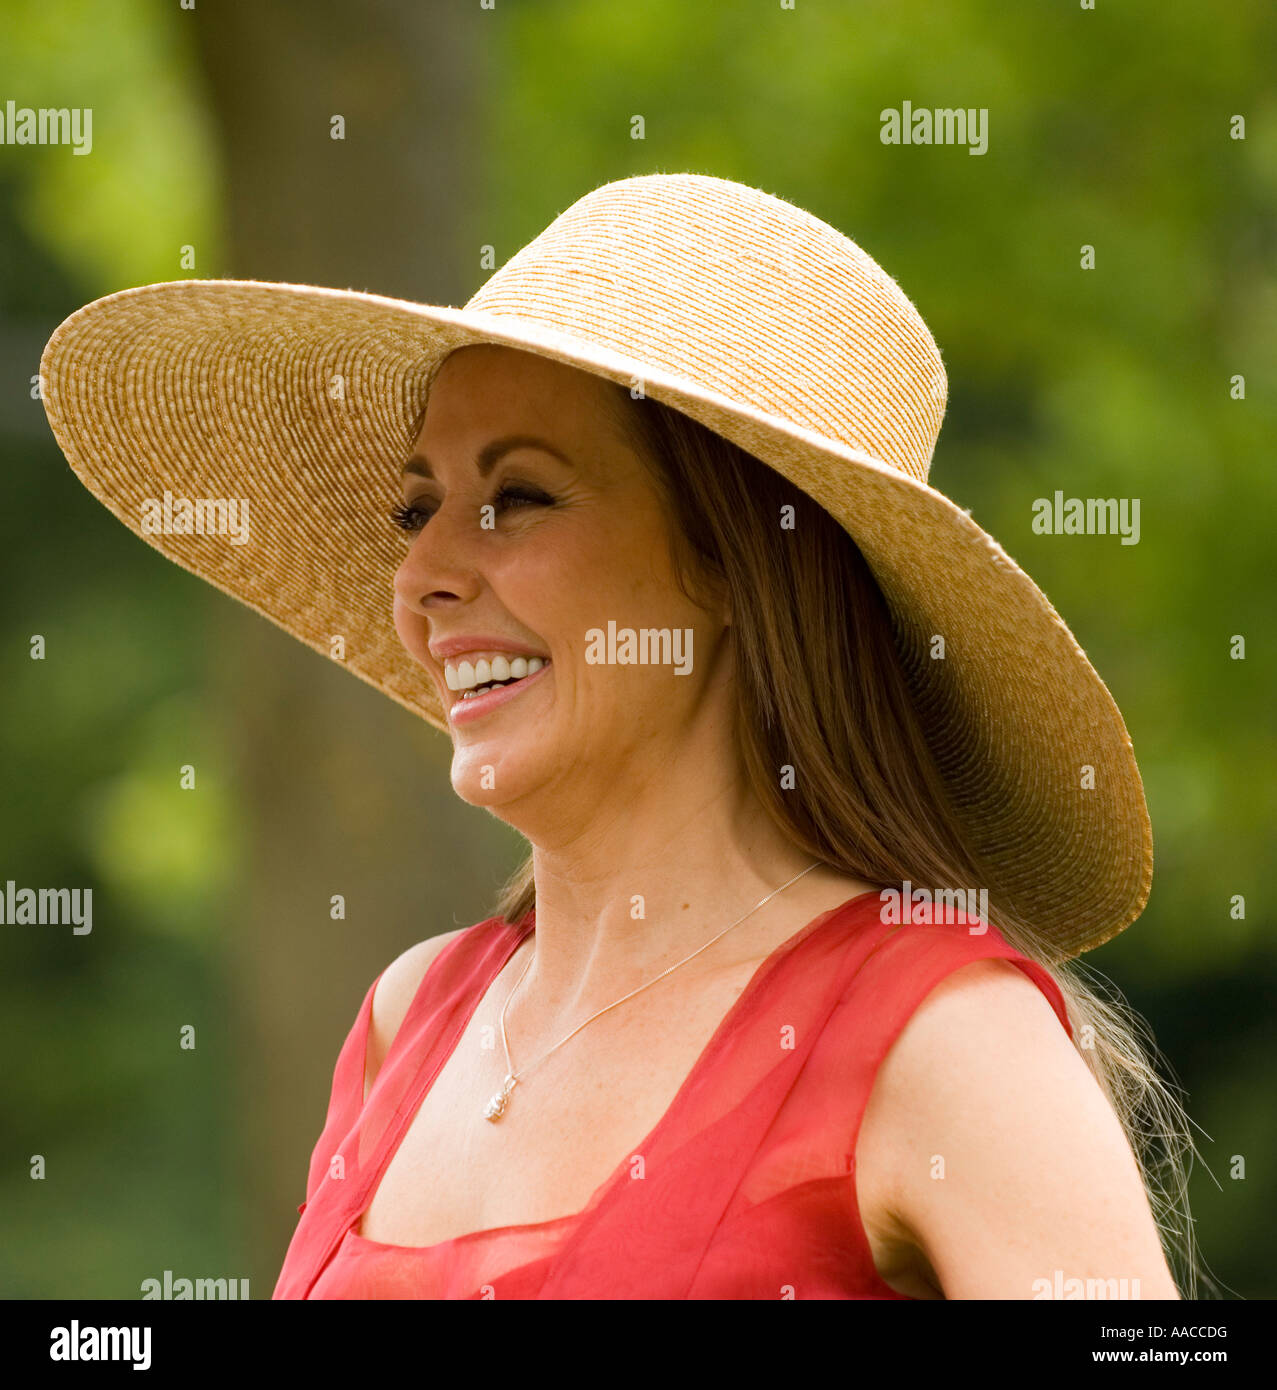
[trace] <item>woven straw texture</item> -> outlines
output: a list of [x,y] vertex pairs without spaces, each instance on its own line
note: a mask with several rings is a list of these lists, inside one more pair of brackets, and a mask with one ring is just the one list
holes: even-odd
[[[453,349],[480,342],[521,348],[644,390],[731,440],[788,477],[841,521],[863,551],[891,610],[906,671],[943,778],[977,848],[997,874],[987,886],[991,900],[1025,919],[1062,959],[1112,938],[1142,912],[1151,885],[1152,843],[1143,790],[1126,728],[1109,693],[1051,603],[999,545],[926,479],[947,400],[944,367],[929,330],[897,284],[845,235],[788,202],[744,185],[697,174],[657,174],[607,183],[573,204],[490,278],[463,309],[423,305],[355,291],[249,281],[169,281],[108,295],[75,312],[54,331],[41,360],[42,399],[56,440],[85,487],[146,542],[329,657],[340,637],[348,669],[442,730],[447,723],[431,678],[407,656],[392,625],[392,579],[409,542],[387,522],[435,369]],[[144,502],[173,498],[247,499],[250,541],[234,545],[226,535],[143,533]],[[933,635],[945,637],[945,659],[930,658]]]

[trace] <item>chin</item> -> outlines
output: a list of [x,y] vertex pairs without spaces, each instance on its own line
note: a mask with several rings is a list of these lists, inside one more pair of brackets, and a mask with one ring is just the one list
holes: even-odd
[[514,784],[524,782],[524,777],[514,775],[511,758],[496,751],[477,746],[454,751],[451,775],[452,788],[458,797],[469,804],[493,810],[512,798]]

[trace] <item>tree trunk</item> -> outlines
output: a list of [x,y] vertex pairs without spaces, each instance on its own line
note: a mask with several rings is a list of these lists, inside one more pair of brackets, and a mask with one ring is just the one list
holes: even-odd
[[[211,642],[249,852],[228,930],[228,984],[239,1055],[227,1058],[245,1232],[237,1242],[247,1253],[254,1296],[269,1296],[303,1199],[309,1154],[321,1131],[336,1055],[368,986],[393,957],[416,940],[487,916],[493,889],[515,860],[515,841],[494,819],[457,801],[448,782],[447,737],[244,608],[227,603]],[[257,0],[237,6],[198,5],[192,17],[225,154],[226,256],[216,269],[203,262],[195,273],[355,288],[433,303],[463,303],[483,277],[470,228],[478,129],[476,24],[456,7],[397,0],[354,6],[329,0]],[[333,894],[346,898],[346,920],[330,919]],[[330,138],[336,116],[345,118],[345,140]]]

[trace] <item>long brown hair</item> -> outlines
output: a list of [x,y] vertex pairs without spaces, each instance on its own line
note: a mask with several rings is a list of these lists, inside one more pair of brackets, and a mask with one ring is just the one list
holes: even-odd
[[[696,602],[698,586],[726,587],[735,638],[736,735],[752,789],[782,832],[807,854],[880,888],[910,882],[941,885],[987,884],[992,880],[954,813],[911,699],[886,602],[860,550],[842,526],[795,485],[751,455],[672,408],[605,382],[617,422],[648,464],[671,521],[672,551],[683,590]],[[1048,970],[1062,991],[1079,1049],[1120,1121],[1136,1158],[1172,1273],[1187,1298],[1198,1298],[1199,1262],[1188,1203],[1187,1180],[1194,1148],[1187,1114],[1155,1066],[1160,1056],[1146,1025],[1105,977],[1090,977],[1079,961],[1060,963],[1029,925],[991,900],[986,915],[1013,947]],[[502,889],[496,912],[510,923],[521,919],[536,905],[531,855]],[[791,530],[777,525],[784,507],[793,507]],[[793,769],[782,790],[780,769]]]

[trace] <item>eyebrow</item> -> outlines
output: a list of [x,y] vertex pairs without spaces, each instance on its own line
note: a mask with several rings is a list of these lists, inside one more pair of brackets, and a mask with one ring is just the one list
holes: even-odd
[[[517,448],[534,448],[550,454],[570,467],[574,466],[569,458],[547,440],[533,435],[517,434],[500,438],[490,442],[482,448],[477,456],[477,463],[480,475],[485,478],[505,454]],[[427,457],[422,454],[413,454],[404,465],[403,476],[413,474],[434,480],[435,474]]]

